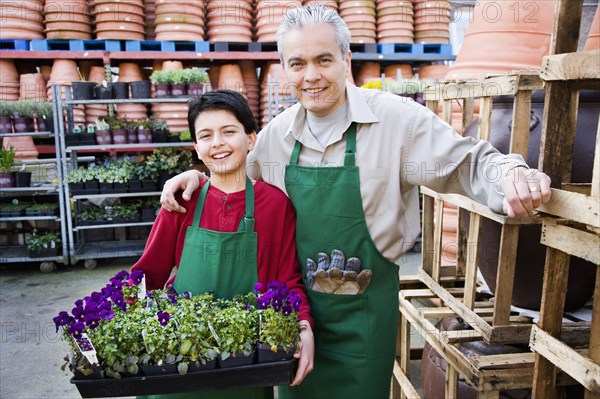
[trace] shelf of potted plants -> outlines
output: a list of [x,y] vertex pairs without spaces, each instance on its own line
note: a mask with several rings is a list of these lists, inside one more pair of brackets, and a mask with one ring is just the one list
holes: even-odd
[[[71,244],[69,252],[71,263],[85,260],[84,268],[95,268],[96,259],[137,256],[142,253],[146,241],[138,238],[111,241],[104,239],[98,233],[93,235],[101,241],[86,242],[87,237],[95,230],[102,231],[106,237],[112,233],[105,234],[106,229],[127,228],[147,228],[152,225],[157,211],[146,209],[142,218],[142,207],[134,204],[135,199],[158,198],[160,192],[158,184],[161,171],[164,177],[190,167],[191,151],[178,151],[183,148],[193,148],[191,141],[182,143],[178,136],[176,142],[166,142],[171,139],[166,123],[150,118],[143,120],[128,120],[123,117],[108,116],[99,119],[95,126],[96,144],[90,145],[75,141],[70,144],[61,143],[61,155],[66,169],[70,170],[65,187],[65,197],[74,201],[73,213],[66,215],[67,237]],[[133,99],[73,100],[70,91],[66,89],[66,102],[57,95],[55,102],[59,114],[77,105],[86,104],[120,104],[135,103],[142,104],[166,102],[175,103],[186,103],[187,97],[161,99]],[[59,129],[61,135],[73,128],[73,123],[60,118]],[[86,167],[83,154],[96,154],[92,162]],[[95,211],[88,205],[92,202],[102,204],[104,211]],[[184,165],[178,165],[179,153],[185,153]],[[161,137],[155,134],[151,135],[151,131],[163,133]],[[107,153],[103,161],[102,153]],[[117,133],[124,129],[118,138]],[[129,159],[130,154],[136,156]],[[58,91],[58,86],[52,89]]]

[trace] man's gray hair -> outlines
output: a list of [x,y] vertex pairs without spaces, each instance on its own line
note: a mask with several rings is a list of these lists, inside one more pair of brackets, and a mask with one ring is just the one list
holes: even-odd
[[284,65],[283,54],[283,36],[290,31],[303,28],[308,25],[313,24],[330,24],[336,29],[336,41],[340,49],[343,58],[345,61],[350,45],[350,32],[347,26],[338,13],[323,6],[318,4],[296,8],[287,12],[282,19],[277,32],[277,47],[280,60],[282,65]]

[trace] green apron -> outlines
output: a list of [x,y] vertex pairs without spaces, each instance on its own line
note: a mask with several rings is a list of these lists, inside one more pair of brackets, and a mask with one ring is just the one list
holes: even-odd
[[341,295],[321,293],[306,288],[314,321],[315,351],[314,369],[298,387],[279,387],[279,398],[325,399],[338,398],[365,398],[388,399],[394,358],[398,318],[398,298],[399,286],[398,267],[383,257],[374,244],[368,231],[364,215],[360,190],[359,168],[355,165],[356,141],[356,126],[353,122],[346,134],[346,149],[343,167],[307,167],[298,165],[301,143],[297,140],[285,172],[286,189],[298,214],[296,235],[298,255],[306,285],[306,258],[317,260],[319,252],[331,253],[332,249],[339,249],[348,257],[356,256],[362,260],[362,268],[370,268],[373,272],[371,282],[365,293],[358,295]]
[[[210,181],[205,184],[201,191],[195,211],[192,225],[187,229],[184,246],[174,285],[175,290],[179,293],[190,292],[195,295],[210,291],[220,298],[232,298],[235,294],[252,292],[258,279],[257,266],[257,234],[254,230],[254,190],[251,181],[246,179],[246,213],[240,222],[238,232],[221,232],[204,229],[199,226]],[[273,399],[273,387],[264,387],[225,391],[205,392],[192,392],[188,393],[144,396],[143,398],[154,399]]]

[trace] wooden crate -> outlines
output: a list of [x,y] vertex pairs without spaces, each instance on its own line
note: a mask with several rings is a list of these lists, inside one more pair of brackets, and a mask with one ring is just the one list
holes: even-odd
[[[393,372],[394,378],[392,398],[420,398],[420,396],[410,379],[410,361],[420,359],[422,355],[419,350],[411,349],[411,328],[425,339],[446,362],[446,398],[456,398],[459,374],[477,391],[478,398],[498,398],[500,390],[527,388],[531,388],[533,383],[535,355],[533,352],[490,355],[482,355],[470,358],[464,355],[456,346],[461,343],[482,340],[483,336],[475,330],[441,331],[434,325],[434,319],[459,316],[448,307],[429,307],[422,304],[422,299],[439,299],[433,291],[427,288],[402,290],[399,297],[401,316],[398,337],[398,353]],[[563,327],[561,338],[572,346],[576,346],[587,338],[589,331],[583,323],[573,323]],[[474,313],[485,320],[491,319],[494,311],[492,302],[482,300],[476,302]],[[567,373],[558,372],[555,379],[560,386],[577,384]],[[527,325],[531,329],[530,319],[519,316],[511,316],[511,323]],[[448,294],[459,297],[464,294],[464,288],[448,288]],[[465,319],[466,323],[472,326],[478,321]]]
[[[510,314],[519,226],[525,224],[541,224],[541,219],[535,215],[525,219],[513,219],[493,213],[488,207],[461,195],[453,194],[440,194],[423,187],[423,262],[417,277],[455,313],[464,319],[472,321],[474,328],[486,342],[505,343],[528,342],[530,333],[530,325],[510,322]],[[482,79],[471,79],[445,82],[428,88],[424,96],[430,109],[436,112],[441,100],[444,120],[450,121],[452,101],[462,101],[463,119],[463,128],[473,121],[473,105],[476,98],[480,103],[478,138],[486,140],[490,138],[493,97],[503,95],[514,96],[513,118],[510,151],[526,157],[528,148],[532,90],[543,89],[543,84],[537,72],[516,72],[511,74],[492,76]],[[495,300],[491,320],[485,320],[474,311],[480,227],[482,217],[494,220],[502,226]],[[469,226],[462,226],[459,217],[458,238],[458,261],[454,273],[455,278],[464,280],[464,297],[459,299],[450,294],[441,284],[441,277],[449,272],[441,264],[442,209],[447,204],[458,205],[460,213],[468,212],[470,216]]]
[[600,398],[600,271],[597,269],[588,351],[577,351],[558,337],[564,307],[570,256],[576,256],[600,265],[600,125],[596,140],[592,180],[591,185],[570,185],[572,146],[575,135],[575,125],[578,103],[578,90],[585,88],[600,89],[600,51],[586,52],[576,52],[578,31],[581,17],[582,1],[572,1],[559,0],[555,17],[553,42],[550,56],[545,57],[541,77],[546,83],[546,94],[540,160],[541,169],[553,179],[552,201],[541,207],[540,211],[553,216],[544,220],[542,242],[547,248],[540,320],[531,332],[530,348],[535,352],[533,397],[554,398],[558,395],[555,378],[556,370],[562,370],[584,386],[586,398]]
[[[459,374],[478,391],[479,398],[497,397],[500,390],[532,387],[534,353],[484,356],[473,362],[454,346],[463,341],[483,340],[489,343],[528,343],[532,325],[530,319],[510,314],[519,226],[526,224],[541,224],[541,219],[536,215],[523,219],[515,219],[496,214],[487,207],[461,195],[453,194],[440,194],[422,186],[423,202],[422,265],[417,276],[401,277],[400,308],[400,324],[397,342],[397,360],[394,368],[393,397],[419,397],[409,378],[411,357],[410,342],[410,326],[414,327],[447,362],[446,383],[446,397],[456,397]],[[543,83],[538,73],[528,71],[487,77],[483,79],[471,79],[445,82],[428,88],[424,96],[430,109],[436,114],[441,102],[442,118],[450,123],[453,101],[462,102],[462,131],[473,121],[474,101],[480,100],[478,138],[490,140],[492,108],[494,96],[514,96],[513,118],[510,151],[526,157],[528,148],[532,90],[543,89]],[[502,226],[496,294],[493,302],[477,299],[476,290],[478,248],[481,218],[490,218]],[[469,226],[462,226],[460,216],[458,228],[458,261],[455,267],[442,266],[441,252],[443,207],[447,204],[457,205],[460,213],[469,212]],[[460,317],[474,330],[439,332],[430,319],[444,317]],[[412,302],[419,297],[426,297],[444,304],[439,308],[417,308]]]

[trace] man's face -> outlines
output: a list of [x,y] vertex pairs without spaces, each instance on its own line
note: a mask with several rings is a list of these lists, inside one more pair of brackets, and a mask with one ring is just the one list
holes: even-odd
[[345,86],[347,72],[350,67],[351,55],[349,51],[344,61],[336,40],[335,28],[328,24],[312,24],[301,29],[291,31],[285,34],[283,41],[282,55],[286,76],[291,86],[292,93],[297,99],[312,115],[320,117],[327,115],[339,108],[346,101]]

